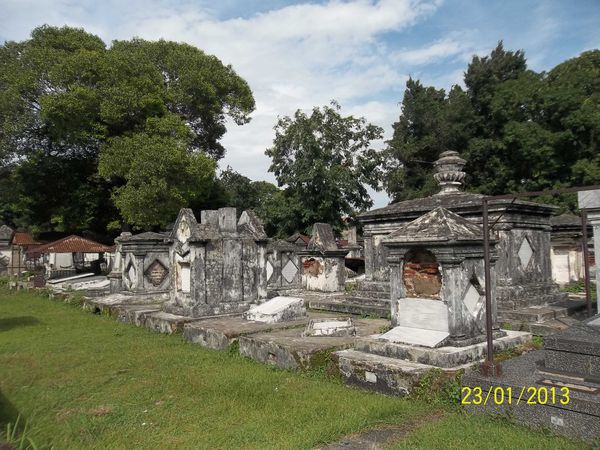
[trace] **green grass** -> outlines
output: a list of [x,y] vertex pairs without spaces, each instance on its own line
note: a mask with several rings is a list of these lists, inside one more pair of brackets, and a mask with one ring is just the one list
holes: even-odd
[[441,421],[428,423],[394,446],[393,450],[408,449],[454,449],[458,450],[501,449],[562,449],[566,450],[571,449],[586,448],[585,445],[558,438],[547,432],[533,430],[510,423],[504,419],[495,419],[479,416],[473,416],[465,414],[446,415]]
[[220,352],[185,343],[180,336],[166,336],[117,322],[108,317],[92,315],[64,302],[46,300],[30,292],[9,293],[0,289],[0,426],[20,416],[30,424],[28,435],[38,445],[53,445],[56,449],[99,448],[279,448],[310,448],[371,427],[415,421],[426,425],[409,435],[405,445],[435,444],[436,439],[451,446],[464,440],[475,439],[486,429],[500,436],[513,436],[516,442],[526,435],[531,448],[575,445],[567,441],[505,423],[482,418],[468,419],[458,411],[447,411],[442,423],[427,425],[427,418],[441,407],[430,402],[393,398],[348,388],[321,375],[303,375],[272,369],[228,352]]

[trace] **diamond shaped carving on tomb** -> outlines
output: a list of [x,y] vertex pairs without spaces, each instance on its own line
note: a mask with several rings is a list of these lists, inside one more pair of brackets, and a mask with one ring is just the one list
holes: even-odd
[[518,252],[518,256],[520,260],[522,267],[525,268],[529,265],[534,252],[532,247],[527,237],[525,237],[522,242],[519,248]]
[[161,285],[165,279],[168,273],[168,269],[159,261],[155,260],[148,268],[144,274],[147,280],[151,282],[152,285],[156,287]]
[[267,281],[271,281],[270,280],[273,274],[274,269],[270,261],[267,261],[266,265],[267,277]]
[[284,267],[282,271],[282,274],[285,279],[288,283],[291,283],[294,279],[298,271],[298,269],[294,263],[290,260],[289,260]]
[[471,281],[463,299],[463,302],[472,316],[476,317],[480,310],[483,305],[482,298],[482,296],[478,289],[477,289]]

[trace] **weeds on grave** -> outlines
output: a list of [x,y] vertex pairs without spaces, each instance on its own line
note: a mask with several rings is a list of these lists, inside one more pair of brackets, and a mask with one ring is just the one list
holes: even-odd
[[[582,280],[578,281],[571,282],[561,288],[562,291],[570,293],[583,294],[585,293],[585,282]],[[597,301],[597,296],[596,285],[594,282],[590,282],[590,292],[592,301]]]
[[543,348],[543,339],[539,336],[534,336],[531,342],[511,348],[498,352],[494,353],[494,360],[500,363],[510,359],[521,355],[530,351],[537,350]]
[[461,382],[464,371],[463,369],[453,373],[449,373],[445,372],[441,369],[431,369],[425,373],[411,391],[410,397],[431,404],[447,406],[454,408],[460,408],[461,394]]

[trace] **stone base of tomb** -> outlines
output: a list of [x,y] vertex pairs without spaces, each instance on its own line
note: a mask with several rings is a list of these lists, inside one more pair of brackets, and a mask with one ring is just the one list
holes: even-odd
[[239,337],[262,333],[266,333],[280,330],[296,328],[300,331],[304,330],[311,319],[331,317],[331,315],[313,312],[309,312],[307,316],[295,320],[273,323],[268,323],[252,321],[247,320],[241,317],[231,317],[210,319],[189,323],[184,326],[183,336],[186,341],[201,345],[208,348],[223,350],[238,342]]
[[496,290],[496,299],[499,310],[512,310],[526,307],[544,305],[550,304],[567,300],[568,294],[560,291],[558,285],[552,282],[538,283],[531,283],[519,285],[504,285],[499,279]]
[[325,311],[335,313],[384,318],[390,318],[390,305],[389,300],[376,299],[372,298],[360,298],[350,294],[337,293],[335,294],[324,294],[306,293],[304,296],[310,309]]
[[[424,374],[431,369],[441,369],[446,372],[453,373],[461,369],[468,369],[485,358],[486,352],[486,342],[469,346],[459,347],[445,347],[431,348],[413,345],[394,343],[377,339],[377,336],[357,339],[353,349],[340,351],[335,353],[341,375],[346,383],[382,393],[397,395],[407,395]],[[528,343],[531,339],[531,333],[511,331],[506,331],[506,336],[494,340],[494,351],[501,351]]]
[[[495,387],[501,387],[505,394],[510,393],[510,399],[503,400],[500,405],[490,402],[480,405],[466,405],[470,412],[512,416],[515,420],[535,426],[547,427],[561,434],[578,437],[590,442],[600,439],[600,315],[544,339],[544,350],[531,352],[503,363],[502,375],[497,377],[487,377],[479,373],[473,373],[463,377],[463,385],[471,387],[481,387],[484,392]],[[568,388],[568,397],[564,394]]]
[[242,355],[266,364],[289,370],[306,370],[325,367],[332,363],[331,355],[333,351],[354,347],[357,337],[365,337],[381,331],[381,329],[389,326],[389,321],[382,319],[356,319],[354,323],[356,330],[356,336],[309,336],[303,337],[304,328],[294,328],[241,336],[239,338],[239,350]]
[[[512,396],[509,403],[508,398],[500,405],[490,402],[485,405],[466,405],[465,407],[469,412],[477,414],[487,414],[512,418],[516,422],[523,423],[538,427],[548,428],[557,433],[571,437],[578,437],[591,443],[600,438],[600,384],[585,381],[583,378],[544,372],[539,370],[544,365],[546,349],[525,354],[502,363],[502,373],[500,377],[488,378],[478,373],[469,374],[463,377],[463,386],[481,387],[484,393],[494,387],[502,387],[506,396],[507,388],[511,388]],[[561,387],[569,386],[569,402],[562,405]],[[546,401],[546,395],[542,389],[541,399],[537,399],[537,392],[530,388],[546,389],[549,395]],[[552,402],[551,387],[555,388],[555,402]],[[536,392],[535,396],[531,399],[534,403],[528,404],[529,396]],[[522,390],[526,391],[519,401]]]
[[163,307],[163,311],[171,314],[195,318],[199,319],[224,315],[239,315],[249,310],[251,307],[256,305],[256,303],[248,302],[223,302],[216,305],[198,304],[192,307],[179,305],[172,302],[168,302]]
[[122,293],[111,294],[106,296],[96,297],[84,297],[83,308],[96,313],[103,313],[113,315],[113,309],[128,305],[148,305],[159,306],[163,304],[168,298],[167,294],[137,294],[121,292]]
[[501,324],[510,326],[513,330],[527,331],[539,336],[547,336],[566,329],[575,324],[580,322],[586,315],[586,302],[578,298],[572,298],[567,297],[567,299],[544,305],[524,307],[517,309],[506,310],[502,309],[498,309],[498,320]]

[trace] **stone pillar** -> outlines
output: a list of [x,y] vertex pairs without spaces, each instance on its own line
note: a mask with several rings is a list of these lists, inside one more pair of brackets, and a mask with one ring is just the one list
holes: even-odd
[[597,313],[600,313],[600,231],[600,190],[594,190],[590,191],[584,191],[578,192],[578,198],[579,208],[587,212],[587,222],[592,225],[593,229],[594,255],[596,263],[595,268],[596,291],[597,297]]
[[389,262],[390,266],[390,283],[391,315],[391,322],[394,327],[398,325],[398,300],[404,296],[404,286],[402,282],[402,276],[401,276],[403,265],[400,258],[392,257]]

